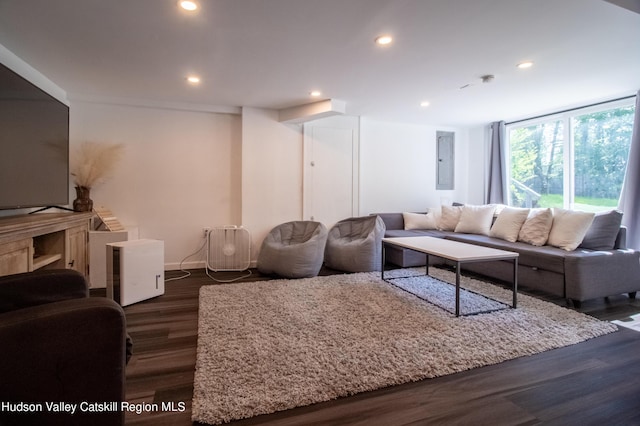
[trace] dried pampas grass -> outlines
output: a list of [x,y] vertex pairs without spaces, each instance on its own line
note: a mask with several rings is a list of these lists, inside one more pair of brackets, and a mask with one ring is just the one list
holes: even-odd
[[71,152],[70,163],[71,172],[76,186],[91,188],[105,180],[112,175],[116,165],[121,158],[124,150],[124,145],[120,144],[108,144],[92,142],[84,142],[79,145]]

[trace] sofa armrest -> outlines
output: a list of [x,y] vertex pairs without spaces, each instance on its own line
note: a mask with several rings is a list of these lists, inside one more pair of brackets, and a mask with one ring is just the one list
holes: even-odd
[[74,270],[66,269],[57,269],[55,270],[42,270],[0,277],[0,313],[64,300],[88,297],[88,283],[82,274]]
[[614,245],[614,249],[625,249],[627,248],[626,243],[626,239],[627,229],[625,226],[621,226],[616,237],[616,239]]
[[599,297],[603,297],[631,292],[640,291],[640,253],[630,249],[624,250],[611,250],[601,251],[579,250],[568,253],[565,257],[565,278],[566,298],[581,301]]
[[397,230],[404,229],[404,218],[402,213],[373,213],[370,215],[375,215],[380,217],[383,221],[387,230]]
[[0,424],[77,424],[110,425],[123,424],[124,417],[118,404],[125,398],[125,349],[126,321],[123,309],[112,300],[104,298],[86,298],[69,300],[17,310],[0,315],[0,345],[3,355],[0,365],[0,401],[41,403],[50,402],[116,402],[118,406],[114,411],[95,413],[77,411],[72,417],[70,413],[54,413],[47,410],[28,414],[24,413],[0,412]]

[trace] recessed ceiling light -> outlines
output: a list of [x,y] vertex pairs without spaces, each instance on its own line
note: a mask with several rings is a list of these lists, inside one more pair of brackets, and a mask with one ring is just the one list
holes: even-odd
[[181,7],[185,10],[190,11],[194,11],[198,8],[198,4],[194,1],[184,0],[179,2],[180,7]]
[[376,44],[381,45],[386,45],[390,44],[393,40],[393,38],[389,35],[380,35],[382,36],[378,36],[375,40]]
[[200,79],[198,76],[194,75],[191,75],[186,77],[187,82],[193,85],[196,85],[200,83]]
[[430,102],[426,101],[422,101],[420,104],[421,107],[428,107],[430,104]]
[[517,64],[517,67],[521,69],[525,69],[529,68],[533,66],[533,62],[531,61],[524,61]]
[[321,92],[317,90],[315,90],[308,93],[313,97],[317,97],[321,96]]

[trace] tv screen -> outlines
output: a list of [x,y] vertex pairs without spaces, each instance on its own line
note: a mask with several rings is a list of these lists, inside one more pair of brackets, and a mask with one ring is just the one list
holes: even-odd
[[0,209],[16,209],[20,208],[65,205],[69,203],[69,107],[43,91],[0,63]]

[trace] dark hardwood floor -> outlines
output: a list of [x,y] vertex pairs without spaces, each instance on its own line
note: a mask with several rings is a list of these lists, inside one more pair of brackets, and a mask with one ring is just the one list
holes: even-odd
[[[448,376],[386,388],[328,402],[229,423],[233,425],[425,425],[437,424],[463,425],[640,425],[640,333],[621,327],[618,332],[572,346]],[[126,399],[133,403],[160,403],[175,402],[176,411],[126,413],[127,425],[191,425],[191,402],[196,354],[199,287],[206,285],[234,285],[214,283],[202,270],[194,270],[189,278],[167,282],[165,295],[125,308],[129,331],[134,341],[134,354],[127,368]],[[640,312],[640,301],[621,296],[584,302],[579,310],[603,320],[624,319]],[[534,294],[552,302],[564,305],[565,301]],[[215,275],[225,279],[240,274],[228,272]],[[254,271],[250,281],[267,279]],[[167,278],[182,274],[177,272],[167,272]]]

